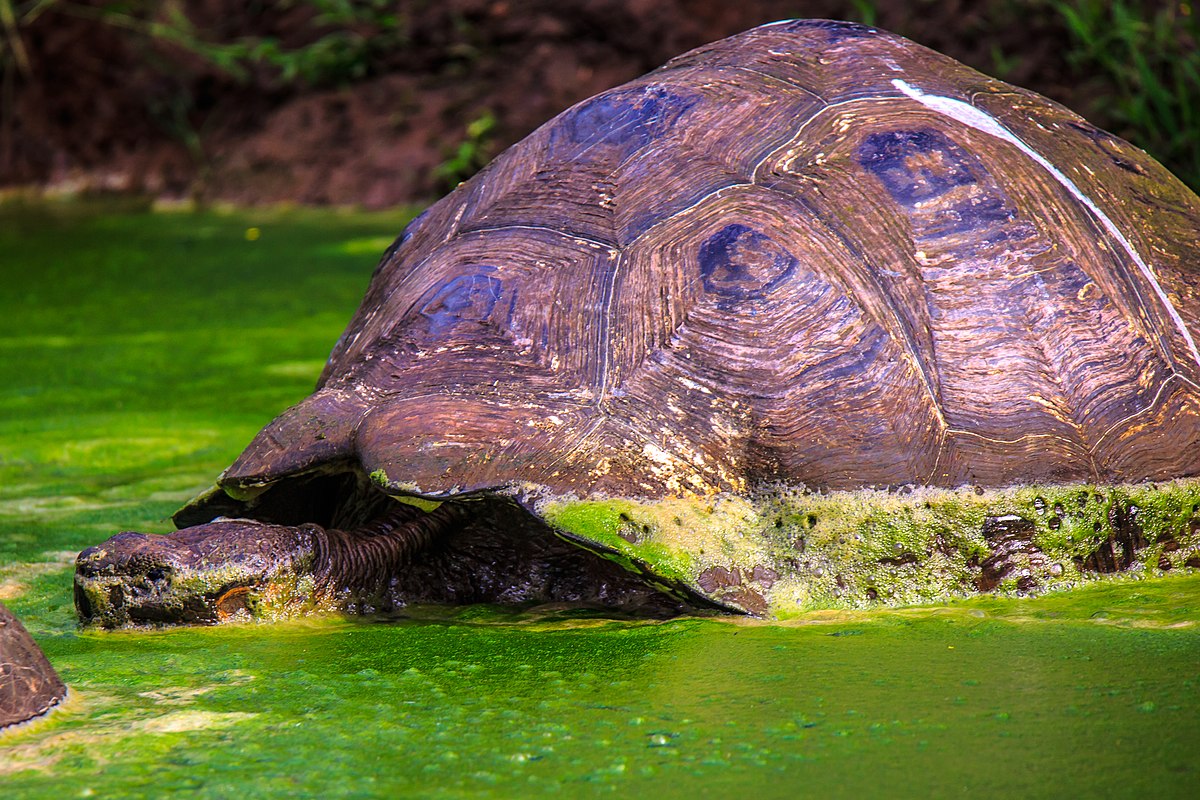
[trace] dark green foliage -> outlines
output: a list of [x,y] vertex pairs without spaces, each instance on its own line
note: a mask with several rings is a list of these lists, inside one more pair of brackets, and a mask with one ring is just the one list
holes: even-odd
[[1193,187],[1200,187],[1200,21],[1189,2],[1169,2],[1160,5],[1119,0],[1052,0],[1051,4],[1061,16],[1074,44],[1068,55],[1071,64],[1096,87],[1091,108],[1076,109],[1147,150]]
[[318,87],[344,84],[367,78],[377,66],[378,55],[406,43],[407,38],[405,17],[395,11],[387,0],[285,0],[272,4],[278,12],[300,11],[308,16],[307,35],[303,42],[287,44],[268,34],[225,39],[215,32],[200,30],[188,15],[184,4],[163,3],[147,0],[86,5],[56,0],[39,0],[23,3],[0,0],[0,21],[5,27],[2,58],[28,69],[21,29],[49,10],[93,20],[97,24],[127,31],[131,37],[172,45],[200,58],[238,80],[249,80],[257,66],[272,69],[282,83]]
[[[224,8],[194,0],[164,3],[153,0],[0,0],[0,162],[23,156],[6,141],[12,130],[31,127],[31,109],[15,110],[24,84],[54,81],[38,71],[61,49],[42,52],[48,34],[74,25],[70,39],[84,43],[107,42],[93,57],[109,62],[115,47],[126,60],[111,63],[140,87],[130,93],[145,103],[145,118],[187,149],[203,183],[209,133],[250,107],[235,101],[222,107],[218,100],[233,95],[261,98],[254,113],[305,91],[349,87],[386,74],[454,76],[456,82],[479,85],[479,98],[494,96],[495,56],[513,44],[549,47],[550,58],[570,69],[572,61],[563,54],[564,38],[583,55],[582,63],[603,65],[615,46],[647,49],[635,36],[640,21],[652,22],[634,3],[612,2],[611,24],[628,29],[628,35],[592,36],[588,29],[563,27],[565,16],[545,3],[518,4],[474,2],[450,4],[398,3],[387,0],[266,0]],[[1191,0],[986,0],[949,4],[928,0],[905,4],[896,0],[816,0],[789,8],[788,13],[851,19],[894,30],[1004,79],[1046,93],[1149,152],[1195,189],[1200,186],[1200,24]],[[458,119],[475,120],[460,142],[452,138],[433,177],[443,190],[474,174],[499,148],[530,128],[502,97],[487,108],[465,107]],[[767,0],[744,5],[727,33],[778,17],[779,8]],[[646,67],[660,62],[662,53],[641,53]],[[581,1],[579,13],[601,13]],[[537,33],[542,22],[558,34]],[[218,105],[227,119],[213,119]]]
[[466,136],[436,169],[437,176],[447,190],[453,189],[457,184],[467,179],[484,166],[496,155],[496,145],[495,138],[496,118],[490,111],[486,111],[466,127]]

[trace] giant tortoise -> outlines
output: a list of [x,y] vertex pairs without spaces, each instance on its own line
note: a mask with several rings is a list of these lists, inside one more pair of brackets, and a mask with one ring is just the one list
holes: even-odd
[[860,25],[820,20],[770,24],[684,54],[645,76],[580,103],[542,126],[412,222],[381,260],[362,304],[333,351],[314,394],[272,421],[206,492],[175,515],[181,531],[163,536],[124,532],[78,556],[75,598],[82,618],[107,626],[266,617],[326,608],[370,613],[426,602],[591,603],[664,612],[705,607],[782,617],[806,608],[916,602],[976,592],[1028,593],[1071,586],[1109,572],[1156,573],[1198,565],[1200,444],[1200,199],[1146,154],[1043,97],[990,78],[903,38]]

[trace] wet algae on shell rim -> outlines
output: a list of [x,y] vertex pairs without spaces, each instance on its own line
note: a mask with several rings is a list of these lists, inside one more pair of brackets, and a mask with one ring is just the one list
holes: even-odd
[[1103,487],[1080,485],[1032,486],[998,490],[908,488],[899,492],[868,490],[820,493],[782,489],[748,498],[730,496],[704,499],[558,501],[547,503],[542,512],[552,524],[630,565],[649,564],[660,574],[681,584],[699,584],[709,595],[734,609],[782,619],[807,610],[925,603],[982,592],[1021,595],[1073,588],[1126,570],[1143,576],[1163,575],[1173,569],[1200,566],[1200,481],[1179,481]]
[[[812,612],[782,624],[686,619],[663,623],[603,620],[563,611],[516,615],[496,608],[426,609],[416,618],[383,625],[334,619],[154,632],[100,633],[76,629],[70,591],[73,554],[113,528],[170,531],[169,514],[214,475],[271,414],[308,393],[326,349],[359,299],[370,262],[400,221],[393,215],[287,212],[94,214],[72,206],[0,210],[0,245],[17,265],[0,288],[7,314],[0,323],[0,597],[25,623],[73,691],[64,707],[32,726],[0,736],[0,785],[17,797],[150,796],[187,789],[197,796],[402,793],[449,796],[648,794],[676,797],[739,792],[791,798],[800,784],[821,796],[903,789],[909,794],[1191,796],[1200,766],[1200,577],[1193,573],[1145,580],[1142,574],[1029,600],[980,598],[934,609]],[[1054,503],[1040,517],[1034,495],[1024,500],[1049,532]]]

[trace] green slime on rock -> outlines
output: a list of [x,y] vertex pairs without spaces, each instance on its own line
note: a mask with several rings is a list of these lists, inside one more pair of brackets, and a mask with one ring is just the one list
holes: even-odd
[[[43,720],[0,736],[0,785],[10,797],[158,797],[176,790],[200,798],[389,795],[431,797],[646,796],[948,795],[1192,797],[1200,771],[1200,576],[1179,567],[1157,578],[1151,549],[1142,568],[1115,579],[1032,598],[985,596],[922,607],[822,610],[767,624],[739,618],[621,621],[573,609],[426,608],[389,622],[322,617],[283,623],[107,633],[77,629],[71,599],[72,556],[121,529],[168,532],[170,513],[207,485],[269,418],[308,394],[329,349],[362,296],[378,242],[399,231],[406,215],[297,210],[170,212],[114,208],[73,204],[0,207],[0,242],[6,266],[0,322],[0,598],[21,618],[72,689],[66,705]],[[1038,527],[1039,547],[1090,550],[1089,530],[1112,500],[1105,494],[1062,516],[1060,528]],[[833,525],[821,497],[797,495],[777,549],[794,540]],[[619,549],[622,529],[650,512],[624,505],[583,520]],[[1181,493],[1163,508],[1152,513],[1173,526],[1186,512]],[[1014,511],[1038,520],[1034,497],[1016,492]],[[684,578],[695,563],[661,554]],[[754,510],[769,528],[776,522],[761,505]],[[1142,521],[1151,548],[1159,534]]]

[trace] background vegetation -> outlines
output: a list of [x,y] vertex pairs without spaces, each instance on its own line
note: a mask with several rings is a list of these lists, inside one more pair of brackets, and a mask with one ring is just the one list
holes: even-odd
[[1193,187],[1200,187],[1200,24],[1189,0],[1057,0],[665,0],[649,4],[626,0],[526,0],[407,0],[0,0],[0,185],[48,184],[72,190],[114,190],[259,202],[285,199],[380,206],[429,199],[468,176],[505,146],[578,99],[645,72],[682,50],[770,20],[789,17],[850,18],[899,32],[995,76],[1047,94],[1152,153]]

